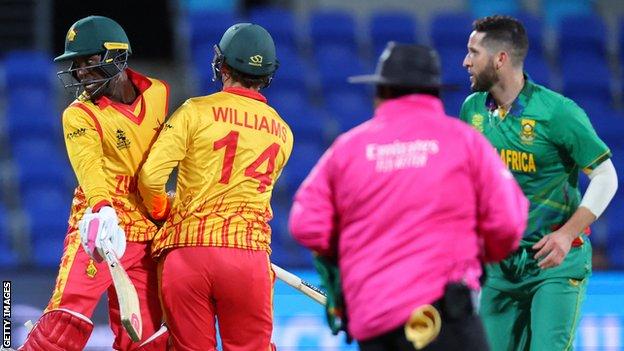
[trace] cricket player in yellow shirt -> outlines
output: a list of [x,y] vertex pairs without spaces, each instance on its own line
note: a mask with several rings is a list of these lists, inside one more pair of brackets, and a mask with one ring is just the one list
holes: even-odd
[[[93,329],[90,318],[103,293],[108,291],[110,323],[115,338],[112,348],[116,350],[165,350],[166,345],[149,344],[139,349],[140,343],[133,343],[122,327],[118,302],[109,270],[98,253],[106,240],[120,259],[139,295],[144,342],[159,328],[162,317],[158,294],[157,267],[150,254],[150,243],[158,228],[149,218],[136,190],[136,176],[167,115],[169,90],[165,82],[143,76],[127,67],[127,59],[131,52],[130,42],[122,27],[111,19],[99,16],[89,16],[74,23],[67,33],[64,53],[56,58],[57,62],[71,61],[71,69],[58,73],[66,88],[74,88],[77,99],[64,110],[62,121],[67,152],[79,184],[74,194],[62,259],[53,294],[45,311],[30,333],[21,351],[78,351],[84,348]],[[85,236],[88,231],[92,231],[93,237]],[[86,230],[94,226],[95,230]]]
[[[215,318],[218,319],[220,335],[224,351],[254,351],[275,349],[271,339],[273,325],[272,302],[274,276],[269,261],[271,233],[268,223],[272,216],[270,201],[274,185],[291,153],[294,138],[290,128],[259,92],[261,88],[268,86],[278,65],[273,39],[265,29],[255,24],[243,23],[229,27],[216,47],[213,65],[214,77],[223,83],[223,91],[214,94],[188,99],[168,120],[153,147],[139,175],[139,190],[146,206],[155,220],[167,220],[154,239],[153,254],[160,258],[162,303],[175,350],[216,350]],[[172,169],[178,166],[175,198],[170,205],[164,189]]]

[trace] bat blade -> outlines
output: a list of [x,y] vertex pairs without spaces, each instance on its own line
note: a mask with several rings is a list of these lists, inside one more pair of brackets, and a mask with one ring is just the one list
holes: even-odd
[[114,252],[105,240],[104,248],[105,252],[104,258],[110,271],[117,296],[119,304],[121,321],[124,328],[130,337],[135,342],[140,341],[142,336],[142,320],[138,295],[135,288],[122,265]]
[[325,293],[321,290],[315,286],[309,283],[304,281],[299,277],[293,274],[274,264],[271,265],[276,274],[277,278],[311,298],[320,304],[325,306],[327,302],[327,298]]

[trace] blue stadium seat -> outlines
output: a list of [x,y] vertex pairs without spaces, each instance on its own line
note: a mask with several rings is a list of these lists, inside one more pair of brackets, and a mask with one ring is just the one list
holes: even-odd
[[[609,107],[586,109],[586,111],[599,137],[611,148],[618,150],[618,152],[624,150],[624,138],[621,137],[624,135],[624,113],[621,112]],[[618,168],[618,175],[622,175],[623,171]],[[624,155],[620,155],[617,157],[624,157]]]
[[521,12],[515,17],[520,21],[521,21],[525,28],[529,42],[529,49],[528,56],[535,56],[543,60],[544,58],[544,49],[543,45],[544,29],[544,24],[542,19],[531,14],[526,12]]
[[402,43],[417,43],[417,24],[416,19],[412,16],[403,12],[379,12],[372,15],[370,22],[370,36],[375,58],[379,56],[389,41],[394,41]]
[[59,146],[47,139],[35,138],[29,139],[22,139],[13,144],[12,151],[16,174],[21,190],[24,191],[38,185],[45,184],[56,187],[70,192],[76,184],[69,162]]
[[560,59],[563,82],[563,89],[564,95],[572,97],[577,97],[581,95],[587,96],[589,95],[606,98],[611,100],[611,88],[610,83],[611,79],[611,75],[605,58],[594,53],[590,52],[585,52],[581,53],[569,54]]
[[334,117],[338,124],[340,132],[347,131],[373,117],[373,103],[372,99],[360,90],[347,88],[345,89],[334,89],[325,94],[326,106],[328,113]]
[[[292,206],[292,199],[293,193],[298,189],[298,184],[293,184],[290,190],[291,194],[287,197],[274,195],[271,204],[274,217],[269,223],[272,229],[272,247],[271,261],[283,267],[294,268],[312,268],[311,263],[312,261],[311,252],[300,245],[293,239],[288,230],[288,218],[290,210]],[[282,177],[278,180],[278,184],[283,181],[291,175],[292,168],[301,166],[300,155],[296,155],[295,152],[307,152],[308,149],[296,141],[295,149],[287,166]],[[312,168],[308,163],[315,164],[316,160],[311,158],[304,166]],[[299,177],[308,176],[306,172]],[[295,164],[292,164],[294,158]]]
[[280,115],[288,124],[293,132],[296,140],[304,139],[312,141],[321,141],[325,140],[325,134],[327,126],[327,121],[323,115],[315,115],[312,111],[315,109],[309,104],[307,96],[300,90],[290,89],[275,89],[272,87],[267,90],[266,95],[269,103]]
[[[288,258],[286,245],[283,243],[289,235],[288,232],[288,221],[289,207],[278,201],[274,197],[271,203],[273,214],[273,218],[269,223],[272,231],[271,242],[271,247],[272,251],[271,256],[271,260],[275,262],[280,262],[277,264],[289,264],[285,261],[289,259]],[[278,182],[282,181],[281,178]]]
[[315,53],[315,59],[321,81],[324,91],[335,89],[337,87],[342,87],[349,86],[346,79],[350,76],[368,73],[370,70],[351,47],[335,44],[322,44]]
[[228,0],[213,0],[209,1],[201,0],[182,0],[178,2],[183,10],[188,12],[209,11],[213,11],[232,12],[237,10],[238,1]]
[[207,42],[199,44],[193,48],[191,59],[194,66],[199,69],[203,68],[209,70],[211,69],[211,64],[213,60],[214,54],[214,45],[219,43],[218,42]]
[[40,184],[42,185],[34,185],[22,192],[22,205],[25,211],[29,221],[31,230],[31,237],[35,240],[41,238],[51,237],[60,238],[61,242],[67,231],[72,197],[72,193],[64,189],[48,185]]
[[0,202],[0,252],[2,252],[2,255],[0,255],[0,265],[4,268],[12,267],[17,265],[17,257],[16,253],[12,250],[12,240],[10,236],[8,218],[8,212],[5,206]]
[[446,113],[452,116],[459,116],[461,106],[466,97],[471,93],[470,88],[470,81],[468,72],[463,66],[463,61],[467,51],[465,48],[461,49],[453,48],[443,48],[439,51],[442,67],[442,79],[443,83],[451,86],[452,88],[442,92],[442,99],[444,103]]
[[189,33],[191,52],[193,53],[203,45],[208,45],[211,47],[219,42],[222,35],[231,25],[242,21],[233,13],[228,11],[224,12],[216,11],[199,11],[189,14],[187,17],[190,33]]
[[571,15],[562,18],[558,32],[559,48],[560,57],[580,52],[591,52],[606,57],[607,51],[607,39],[606,26],[603,19],[599,15],[587,13],[585,14]]
[[7,104],[6,117],[6,129],[8,137],[12,142],[24,138],[40,137],[41,138],[49,138],[57,140],[62,140],[62,135],[61,114],[54,108],[56,101],[51,101],[49,92],[43,89],[35,89],[17,88],[11,95]]
[[54,187],[46,186],[33,186],[23,193],[22,202],[25,213],[29,223],[33,259],[36,265],[44,267],[54,267],[59,264],[64,240],[68,227],[67,221],[69,216],[71,201],[71,193]]
[[221,84],[217,82],[212,82],[212,73],[210,73],[205,70],[202,70],[197,72],[197,80],[196,95],[202,96],[211,94],[217,92],[221,90]]
[[36,267],[47,268],[54,268],[60,265],[63,252],[63,247],[64,239],[61,237],[55,237],[53,238],[45,237],[31,243],[32,253],[31,251],[32,261]]
[[314,69],[306,62],[304,60],[294,48],[277,46],[277,58],[279,62],[279,67],[274,76],[275,78],[269,89],[275,86],[283,88],[298,89],[302,89],[306,90],[311,84],[310,82],[315,74]]
[[549,67],[545,59],[540,56],[534,55],[530,55],[525,59],[524,66],[524,70],[534,82],[544,86],[549,87],[551,83],[551,72]]
[[465,100],[471,93],[470,89],[462,88],[458,90],[450,90],[442,92],[442,98],[444,105],[446,114],[455,117],[459,117],[460,112],[462,104]]
[[473,19],[471,15],[467,13],[440,13],[433,18],[430,28],[431,38],[434,47],[439,50],[443,48],[466,49],[469,36],[472,30],[472,25]]
[[345,46],[356,52],[358,47],[357,43],[355,27],[355,20],[349,12],[338,10],[334,11],[326,10],[312,12],[309,20],[310,32],[310,38],[314,49],[321,44],[336,44]]
[[[620,270],[624,269],[624,226],[621,225],[622,218],[624,218],[624,199],[620,196],[616,195],[603,215],[606,219],[608,224],[608,237],[607,254],[611,268]],[[613,150],[613,161],[617,170],[624,169],[624,162],[619,161],[619,159],[624,158],[624,148]],[[622,178],[620,178],[620,182],[622,182]]]
[[289,233],[288,228],[288,218],[290,207],[290,202],[276,202],[274,201],[272,205],[274,215],[274,219],[270,223],[271,227],[273,231],[272,236],[272,250],[271,261],[281,266],[292,268],[296,267],[301,268],[305,267],[310,269],[311,257],[310,251],[304,248],[295,241]]
[[34,51],[20,50],[7,53],[4,60],[6,79],[6,84],[9,94],[18,87],[25,87],[42,89],[49,93],[53,90],[53,82],[56,80],[53,62],[53,58],[44,52],[38,51]]
[[442,79],[445,84],[452,84],[462,88],[469,88],[470,81],[469,80],[469,75],[466,68],[462,65],[467,52],[466,48],[445,47],[438,50],[440,58],[442,73]]
[[518,0],[469,0],[470,9],[474,17],[477,18],[494,15],[515,15],[519,11],[520,5]]
[[[619,38],[618,43],[619,51],[620,65],[624,65],[624,17],[623,17],[619,19],[618,28]],[[624,75],[624,71],[623,69],[623,73]]]
[[275,42],[278,50],[285,47],[296,49],[297,47],[297,36],[294,28],[297,28],[295,18],[293,12],[284,8],[272,7],[256,7],[251,10],[249,16],[249,21],[252,23],[261,25],[268,30]]
[[295,136],[295,141],[291,155],[282,175],[289,186],[291,194],[294,193],[301,183],[306,178],[310,171],[320,158],[324,150],[320,143],[316,141],[312,141],[298,140]]
[[562,18],[572,15],[580,15],[592,12],[592,8],[591,1],[583,0],[543,0],[541,12],[546,20],[546,24],[551,28],[557,30]]

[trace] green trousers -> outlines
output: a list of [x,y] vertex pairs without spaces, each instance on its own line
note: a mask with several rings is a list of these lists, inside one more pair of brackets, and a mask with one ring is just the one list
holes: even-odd
[[535,252],[529,247],[521,248],[500,263],[486,267],[487,279],[482,291],[480,311],[492,351],[571,351],[580,316],[581,305],[585,297],[588,280],[591,273],[591,245],[586,239],[582,246],[571,249],[561,266],[543,270],[539,268],[533,256]]

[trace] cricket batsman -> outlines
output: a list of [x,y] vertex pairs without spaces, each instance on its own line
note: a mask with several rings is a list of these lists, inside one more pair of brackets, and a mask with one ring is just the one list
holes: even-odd
[[[278,65],[274,43],[269,33],[258,24],[240,23],[229,27],[216,47],[212,65],[215,79],[223,84],[222,92],[189,99],[174,113],[159,135],[139,175],[139,190],[145,204],[154,220],[167,220],[154,239],[153,255],[159,259],[163,307],[175,350],[216,350],[216,319],[224,351],[253,351],[274,349],[271,339],[273,325],[272,306],[274,275],[269,261],[271,233],[268,223],[272,216],[270,201],[274,185],[289,157],[293,146],[293,136],[289,127],[259,91],[269,85]],[[170,202],[165,190],[165,185],[172,171],[177,166],[176,196]]]
[[[127,60],[132,51],[128,38],[122,27],[112,19],[100,16],[89,16],[74,23],[67,33],[64,53],[55,58],[55,62],[70,62],[69,69],[58,73],[66,89],[75,89],[76,99],[63,111],[62,122],[67,153],[79,184],[75,190],[61,264],[52,296],[47,307],[20,350],[29,351],[77,351],[83,349],[93,329],[93,324],[90,318],[103,293],[108,292],[110,325],[115,337],[112,349],[117,350],[138,350],[140,343],[133,343],[121,325],[119,305],[109,272],[99,253],[103,242],[107,241],[121,260],[139,295],[143,326],[143,341],[149,338],[160,326],[162,315],[158,296],[157,267],[150,255],[150,243],[158,228],[147,216],[136,191],[136,175],[167,114],[169,90],[165,82],[147,77],[128,68]],[[161,344],[149,343],[140,350],[165,350],[165,338],[158,339]],[[94,236],[85,235],[89,230]]]
[[[565,351],[571,349],[580,316],[581,307],[591,271],[591,245],[588,238],[589,227],[605,210],[617,190],[617,178],[609,149],[597,135],[584,111],[573,101],[531,81],[523,71],[523,62],[528,50],[528,39],[523,25],[516,19],[504,16],[493,16],[476,20],[468,41],[468,52],[463,63],[470,75],[471,88],[474,92],[463,104],[460,117],[485,135],[494,146],[530,201],[529,222],[518,250],[501,262],[487,266],[487,280],[483,289],[480,312],[493,350]],[[578,182],[580,169],[590,178],[588,189],[581,198]]]

